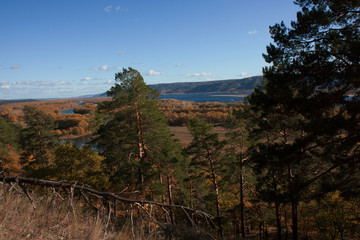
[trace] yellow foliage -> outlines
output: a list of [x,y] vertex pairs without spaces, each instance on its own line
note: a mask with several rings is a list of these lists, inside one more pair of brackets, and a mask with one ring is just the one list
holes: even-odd
[[360,227],[360,207],[358,203],[344,200],[340,195],[339,191],[328,193],[322,200],[318,201],[314,200],[306,204],[305,203],[301,205],[299,212],[300,219],[299,224],[300,229],[308,235],[312,235],[317,237],[317,239],[340,239],[342,234],[343,236],[349,234]]

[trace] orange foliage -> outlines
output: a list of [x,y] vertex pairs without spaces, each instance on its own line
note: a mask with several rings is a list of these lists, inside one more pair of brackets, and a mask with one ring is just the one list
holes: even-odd
[[0,156],[1,162],[0,160],[1,165],[1,169],[7,174],[15,174],[19,172],[21,168],[19,161],[20,156],[19,155],[13,148],[12,146],[8,145],[6,145],[5,148],[7,152],[7,154],[1,154]]
[[188,119],[196,117],[204,120],[209,123],[222,123],[226,121],[228,114],[232,109],[237,107],[243,103],[225,103],[209,102],[205,103],[191,102],[175,100],[161,100],[159,104],[160,109],[164,112],[165,116],[168,121],[169,125],[182,125],[186,124]]

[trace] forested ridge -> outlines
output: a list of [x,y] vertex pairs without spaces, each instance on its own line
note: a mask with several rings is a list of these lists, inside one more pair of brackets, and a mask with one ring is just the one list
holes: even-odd
[[[115,84],[106,94],[110,97],[86,100],[15,103],[1,106],[0,129],[0,160],[2,187],[0,204],[17,208],[8,201],[18,193],[28,198],[34,209],[45,201],[49,209],[66,204],[60,215],[65,217],[48,230],[55,238],[60,236],[51,229],[69,225],[69,221],[82,223],[82,215],[100,221],[97,238],[114,239],[121,232],[126,232],[129,239],[354,239],[360,239],[360,74],[360,1],[322,0],[295,0],[301,10],[290,27],[281,22],[269,28],[274,43],[270,44],[263,55],[269,66],[263,68],[264,83],[256,87],[244,103],[229,104],[184,102],[173,100],[159,101],[159,91],[145,84],[140,72],[130,67],[115,75]],[[170,126],[186,126],[192,138],[185,144],[181,144],[170,131]],[[71,143],[59,143],[58,139],[82,135],[92,136],[90,145],[79,147]],[[6,216],[0,215],[0,223],[10,235],[11,224]],[[40,232],[30,230],[22,231],[23,236],[45,236]],[[227,130],[221,139],[214,130],[218,125]],[[74,114],[64,115],[60,111],[74,107]],[[40,196],[45,196],[45,200],[38,200]]]
[[[255,87],[263,85],[263,76],[254,76],[246,78],[239,79],[217,80],[208,81],[186,82],[167,83],[153,84],[148,85],[154,89],[158,90],[159,93],[163,95],[172,94],[188,94],[211,93],[247,93],[252,92]],[[97,97],[103,97],[107,96],[106,92],[99,95],[94,95]]]
[[160,94],[181,94],[188,93],[186,94],[195,93],[233,93],[250,92],[256,87],[263,84],[263,76],[255,76],[247,78],[239,79],[234,79],[213,81],[197,82],[188,82],[170,83],[154,84],[149,86],[159,91]]

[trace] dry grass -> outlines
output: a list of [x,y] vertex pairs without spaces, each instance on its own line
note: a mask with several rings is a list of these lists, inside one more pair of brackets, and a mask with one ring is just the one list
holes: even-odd
[[33,196],[36,208],[35,210],[31,201],[22,194],[15,192],[8,192],[8,189],[4,190],[0,185],[0,240],[14,240],[25,239],[48,240],[52,239],[57,240],[83,239],[90,240],[105,239],[103,240],[120,239],[159,239],[160,233],[150,235],[146,234],[146,228],[138,225],[134,231],[135,237],[133,236],[133,232],[130,224],[124,224],[120,230],[115,230],[114,226],[110,226],[106,230],[106,224],[92,213],[81,213],[81,208],[77,209],[76,215],[70,210],[68,201],[58,201],[54,206],[51,201],[45,197],[39,197]]
[[[180,142],[183,146],[187,146],[191,142],[193,138],[186,126],[170,126],[170,130],[173,135],[174,133],[174,137],[180,140]],[[230,130],[228,130],[222,127],[218,127],[218,126],[213,128],[213,132],[218,134],[220,140],[222,140],[225,138],[225,134]]]

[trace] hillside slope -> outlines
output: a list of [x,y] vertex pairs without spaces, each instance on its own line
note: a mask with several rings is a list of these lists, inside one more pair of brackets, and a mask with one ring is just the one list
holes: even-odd
[[242,79],[220,80],[215,81],[197,82],[190,82],[170,83],[149,85],[149,86],[158,90],[160,94],[164,95],[165,94],[175,94],[188,93],[186,94],[195,93],[231,93],[246,92],[251,91],[257,86],[262,84],[263,80],[263,76],[256,76]]

